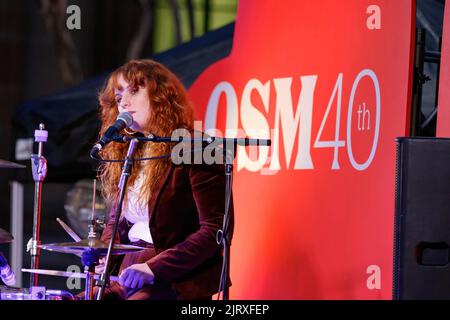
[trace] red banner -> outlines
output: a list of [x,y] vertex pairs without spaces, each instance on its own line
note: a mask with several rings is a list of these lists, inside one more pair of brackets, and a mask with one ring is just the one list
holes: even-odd
[[436,130],[436,137],[450,137],[450,62],[450,5],[445,5],[443,27],[441,55],[441,61],[439,85],[438,108]]
[[415,7],[411,0],[321,0],[309,1],[287,0],[246,0],[239,3],[232,55],[209,67],[189,90],[205,129],[219,128],[227,137],[242,136],[272,139],[272,147],[260,147],[255,155],[254,148],[239,148],[235,159],[234,194],[236,220],[235,235],[231,249],[231,275],[233,283],[230,293],[231,299],[390,299],[392,291],[393,237],[395,172],[395,137],[408,133],[408,107],[410,103],[413,38]]

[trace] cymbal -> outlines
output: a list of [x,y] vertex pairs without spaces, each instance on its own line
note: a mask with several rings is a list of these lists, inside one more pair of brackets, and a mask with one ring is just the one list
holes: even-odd
[[12,162],[0,159],[0,168],[5,168],[9,169],[18,168],[26,168],[26,166],[24,165],[19,164]]
[[0,228],[0,243],[10,243],[14,239],[12,235],[8,232],[7,231]]
[[[81,254],[86,251],[91,249],[95,249],[100,254],[107,254],[109,243],[107,243],[97,239],[86,239],[76,242],[54,243],[48,244],[38,245],[39,248],[46,250],[64,253]],[[140,251],[146,248],[131,245],[119,244],[114,244],[112,254],[117,255],[125,254]]]
[[[46,275],[58,276],[70,278],[70,277],[75,278],[81,278],[85,279],[86,277],[86,273],[70,272],[53,270],[39,269],[26,269],[24,268],[20,270],[23,272],[39,274]],[[119,281],[119,277],[115,276],[109,276],[109,279],[113,281]],[[94,274],[94,279],[97,280],[101,277],[97,274]]]

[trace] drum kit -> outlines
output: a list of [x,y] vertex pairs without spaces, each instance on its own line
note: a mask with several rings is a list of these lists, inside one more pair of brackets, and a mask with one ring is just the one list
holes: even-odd
[[[92,219],[89,224],[89,234],[87,239],[82,239],[67,225],[62,220],[57,219],[60,224],[63,228],[75,242],[54,243],[48,244],[37,244],[37,248],[50,251],[73,254],[80,257],[86,252],[94,252],[99,256],[106,256],[109,244],[101,240],[97,239],[94,229],[95,223],[94,217],[95,201],[95,192],[94,194],[92,213]],[[9,286],[0,285],[0,300],[76,300],[80,299],[68,291],[60,290],[49,290],[44,287],[37,286],[32,283],[30,288],[17,288]],[[85,293],[83,299],[91,301],[94,297],[94,287],[95,281],[99,279],[99,275],[95,273],[95,265],[85,267],[85,273],[70,272],[35,268],[27,269],[22,269],[22,272],[33,274],[85,279]],[[114,244],[111,254],[116,255],[121,255],[139,251],[145,249],[137,246],[121,244]],[[15,240],[10,233],[0,228],[0,244],[10,243]],[[17,169],[26,167],[23,165],[4,160],[0,160],[0,168]],[[118,277],[113,276],[109,276],[109,280],[118,281]],[[96,188],[94,179],[94,193]],[[1,265],[0,266],[0,271],[3,271]]]

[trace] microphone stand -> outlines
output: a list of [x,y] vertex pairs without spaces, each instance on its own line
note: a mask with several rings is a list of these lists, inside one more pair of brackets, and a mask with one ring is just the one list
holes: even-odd
[[[222,296],[223,300],[229,300],[229,289],[228,282],[230,271],[230,249],[231,245],[230,224],[230,207],[232,191],[233,171],[233,164],[236,153],[237,145],[246,146],[271,146],[271,139],[230,138],[221,138],[217,137],[199,138],[192,138],[180,137],[176,138],[170,137],[160,137],[150,134],[149,136],[136,138],[139,139],[137,140],[155,142],[195,142],[223,144],[225,149],[223,149],[225,160],[225,209],[222,227],[223,228],[217,231],[216,238],[217,244],[221,245],[223,249],[223,259],[222,270],[218,293],[223,292]],[[114,140],[124,142],[129,140],[129,137],[122,136],[114,137]]]
[[237,141],[233,141],[233,150],[230,152],[226,143],[224,150],[225,162],[225,209],[222,229],[218,230],[216,237],[217,244],[222,245],[223,251],[223,255],[222,272],[219,287],[219,296],[221,291],[224,292],[222,296],[223,300],[229,300],[229,291],[228,280],[230,273],[229,266],[230,268],[230,254],[231,238],[229,225],[230,223],[230,207],[232,191],[233,171],[233,163],[236,152]]
[[[229,215],[232,190],[233,172],[233,163],[236,152],[237,145],[246,146],[254,145],[257,146],[271,146],[271,139],[228,138],[209,137],[207,138],[194,138],[180,137],[176,138],[170,137],[159,137],[152,134],[146,137],[129,137],[118,135],[111,140],[118,142],[131,141],[124,167],[124,173],[128,165],[131,172],[131,164],[126,163],[132,161],[131,157],[134,148],[133,141],[135,145],[139,141],[153,142],[157,143],[162,142],[201,142],[210,144],[214,142],[224,145],[225,167],[225,209],[222,227],[216,234],[216,242],[223,247],[223,259],[222,272],[219,287],[219,293],[223,290],[223,300],[229,300],[229,289],[228,284],[230,260],[230,248],[231,244],[229,222],[230,224],[230,215]],[[110,252],[117,230],[118,222],[122,208],[124,186],[120,187],[122,183],[119,184],[121,192],[115,220],[114,229],[109,248],[104,271],[101,276],[99,281],[102,286],[98,293],[97,300],[101,299],[104,289],[106,275],[110,256]],[[123,178],[125,185],[128,178],[123,172],[121,179]],[[230,145],[233,146],[233,151],[229,149]]]
[[123,168],[121,177],[118,185],[120,190],[119,197],[119,202],[116,210],[115,217],[115,222],[113,228],[112,235],[109,244],[106,258],[105,267],[98,281],[100,288],[97,295],[97,300],[101,300],[103,296],[107,280],[108,275],[107,274],[109,267],[114,243],[118,228],[118,223],[121,216],[122,209],[125,192],[128,179],[131,174],[132,167],[133,163],[133,155],[135,150],[138,143],[138,139],[131,139],[130,143]]

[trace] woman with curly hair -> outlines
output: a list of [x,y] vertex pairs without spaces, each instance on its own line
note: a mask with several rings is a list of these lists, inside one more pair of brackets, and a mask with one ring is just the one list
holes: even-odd
[[[115,218],[119,220],[117,241],[124,244],[138,245],[147,249],[136,253],[126,254],[121,263],[119,273],[119,282],[113,282],[105,292],[104,298],[134,299],[140,300],[157,299],[209,299],[218,291],[223,257],[221,248],[216,241],[216,233],[222,226],[224,214],[224,203],[225,181],[223,167],[219,165],[191,164],[176,165],[167,159],[135,162],[128,182],[121,217],[114,216],[119,196],[118,185],[121,173],[121,163],[105,163],[99,168],[104,197],[111,203],[112,208],[109,221],[101,237],[103,241],[110,241]],[[124,135],[145,134],[154,134],[158,136],[171,136],[173,131],[178,129],[193,130],[193,109],[183,86],[176,76],[161,64],[151,60],[133,60],[120,67],[111,74],[99,96],[102,126],[100,136],[114,123],[119,113],[127,112],[133,116],[133,122],[129,129],[124,129]],[[134,157],[149,157],[171,154],[172,143],[139,143]],[[106,159],[124,159],[128,148],[128,143],[110,143],[102,149],[100,155]],[[105,258],[98,260],[97,272],[103,271]]]

